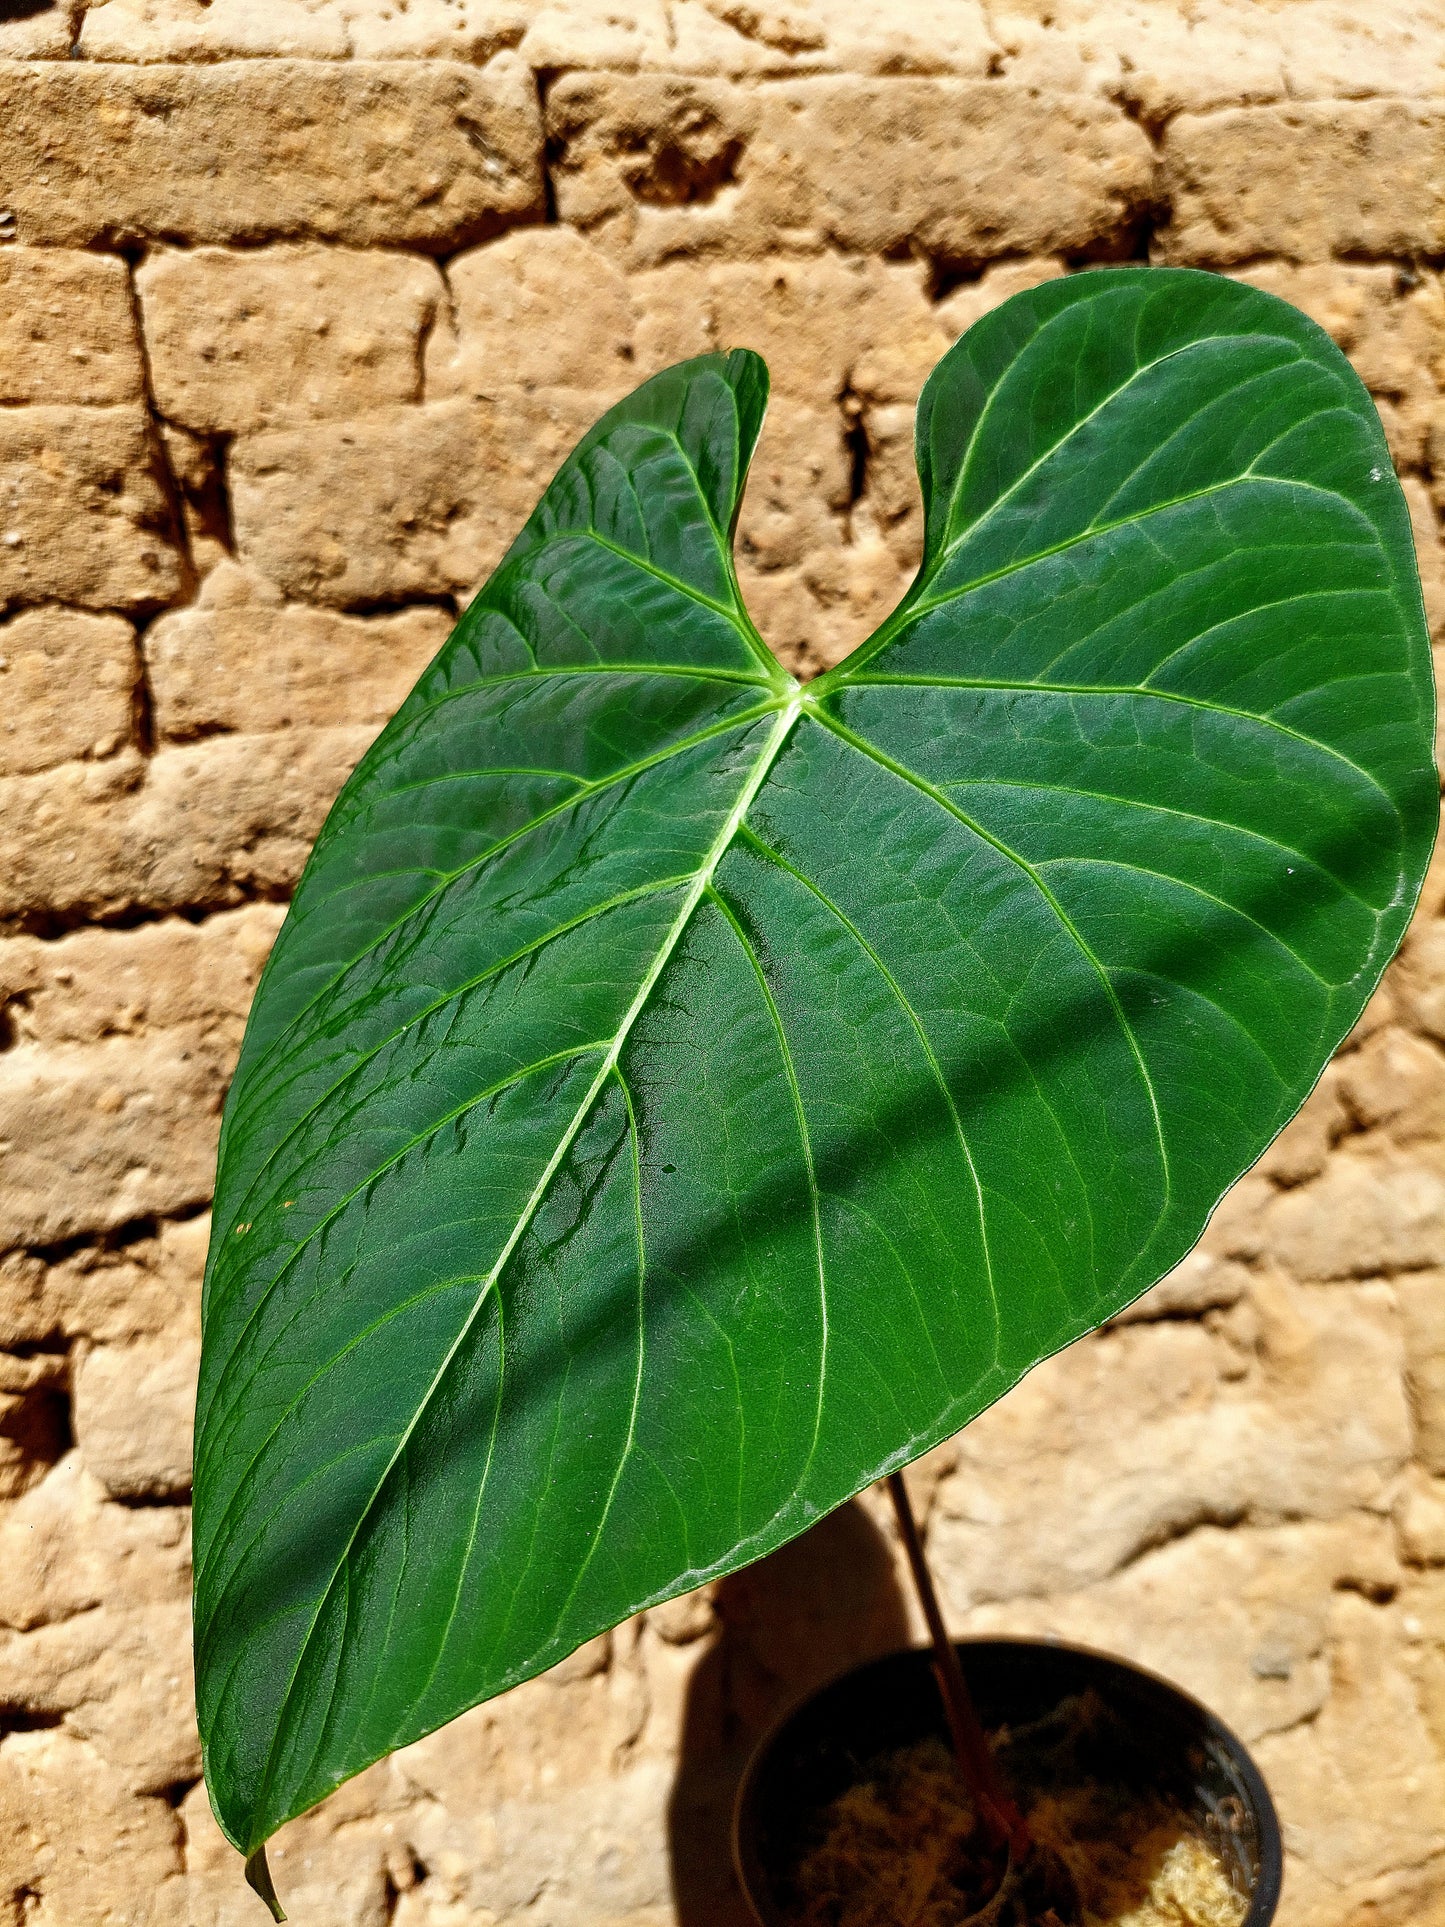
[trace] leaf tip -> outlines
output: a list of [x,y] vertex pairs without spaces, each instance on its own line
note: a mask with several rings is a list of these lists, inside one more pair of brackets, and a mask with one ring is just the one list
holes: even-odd
[[245,1877],[248,1883],[269,1908],[275,1922],[285,1922],[287,1917],[277,1897],[263,1843],[245,1861]]

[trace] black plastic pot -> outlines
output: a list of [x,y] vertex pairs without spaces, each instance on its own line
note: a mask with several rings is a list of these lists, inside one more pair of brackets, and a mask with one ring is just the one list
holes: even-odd
[[[1281,1887],[1282,1853],[1277,1817],[1264,1781],[1241,1742],[1207,1709],[1165,1680],[1105,1654],[1059,1643],[1015,1639],[968,1639],[956,1644],[971,1695],[986,1726],[1021,1725],[1043,1717],[1068,1696],[1093,1689],[1122,1722],[1129,1738],[1124,1777],[1173,1795],[1213,1842],[1240,1893],[1251,1901],[1243,1927],[1267,1927],[1274,1917]],[[947,1740],[947,1726],[927,1649],[898,1652],[843,1674],[792,1710],[759,1745],[741,1782],[734,1817],[734,1856],[740,1882],[760,1927],[784,1927],[779,1884],[795,1865],[811,1816],[860,1778],[868,1760],[931,1734]]]

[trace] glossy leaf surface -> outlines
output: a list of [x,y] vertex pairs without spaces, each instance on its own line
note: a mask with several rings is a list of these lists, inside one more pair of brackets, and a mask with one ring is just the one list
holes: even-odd
[[1405,511],[1371,404],[1336,349],[1292,308],[1206,274],[1125,268],[1048,283],[983,319],[937,368],[918,411],[927,554],[905,604],[848,663],[801,691],[761,645],[738,599],[729,539],[766,392],[763,364],[745,352],[693,361],[650,380],[587,435],[456,632],[348,783],[317,844],[258,994],[225,1121],[206,1305],[195,1489],[197,1677],[209,1783],[222,1824],[245,1851],[370,1761],[550,1664],[618,1618],[758,1556],[966,1422],[1043,1357],[1114,1312],[1179,1260],[1220,1195],[1297,1109],[1403,933],[1434,834],[1430,667]]

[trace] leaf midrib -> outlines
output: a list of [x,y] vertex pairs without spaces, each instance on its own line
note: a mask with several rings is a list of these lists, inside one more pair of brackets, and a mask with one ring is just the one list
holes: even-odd
[[[319,987],[267,1043],[268,1051],[279,1050],[299,1025],[331,991],[393,935],[422,912],[458,880],[477,871],[523,837],[570,810],[720,734],[755,723],[780,708],[776,699],[731,714],[662,749],[591,782],[580,778],[580,786],[452,871],[438,874],[438,882],[335,970],[326,983]],[[352,886],[343,882],[336,891],[308,906],[308,916]],[[228,1116],[222,1144],[240,1126]],[[277,1146],[250,1180],[252,1186],[269,1164]],[[429,874],[423,869],[393,874]],[[243,1114],[238,1105],[236,1120]]]
[[[484,1278],[473,1308],[443,1358],[364,1506],[360,1507],[332,1577],[302,1639],[283,1695],[252,1815],[263,1814],[275,1772],[296,1683],[334,1586],[347,1567],[351,1552],[384,1487],[517,1246],[526,1233],[603,1086],[616,1066],[624,1044],[711,882],[714,873],[801,712],[801,697],[795,696],[783,709],[739,791],[738,798],[699,870],[674,923],[637,992],[596,1075],[570,1119],[504,1245]],[[262,1842],[273,1829],[268,1827],[258,1835],[253,1831],[245,1851]]]

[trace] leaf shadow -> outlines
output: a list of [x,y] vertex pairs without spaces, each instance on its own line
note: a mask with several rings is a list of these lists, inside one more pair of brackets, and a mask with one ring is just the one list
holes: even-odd
[[911,1643],[906,1611],[886,1540],[860,1504],[851,1501],[772,1554],[717,1584],[712,1601],[718,1629],[692,1673],[685,1700],[677,1769],[668,1811],[668,1839],[674,1904],[679,1927],[751,1927],[752,1918],[735,1877],[731,1852],[731,1819],[737,1789],[750,1754],[774,1722],[791,1706],[841,1671]]

